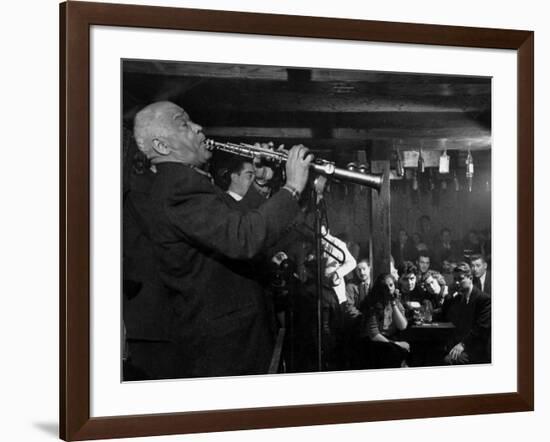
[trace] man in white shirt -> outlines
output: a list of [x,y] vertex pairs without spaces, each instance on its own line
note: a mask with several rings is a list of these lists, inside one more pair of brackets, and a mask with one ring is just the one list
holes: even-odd
[[487,263],[483,255],[479,254],[471,255],[471,267],[474,278],[473,283],[478,289],[487,294],[491,296],[491,277],[490,273],[487,269]]
[[228,170],[229,185],[226,192],[234,199],[237,201],[241,201],[248,191],[254,181],[255,175],[255,170],[252,162],[245,160],[241,160],[239,161],[235,161],[232,169]]

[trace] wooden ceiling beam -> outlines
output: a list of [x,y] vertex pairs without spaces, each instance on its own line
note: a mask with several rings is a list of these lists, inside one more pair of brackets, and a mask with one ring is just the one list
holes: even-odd
[[[223,96],[217,95],[211,95],[217,97],[214,105],[210,99],[193,100],[193,107],[200,110],[213,109],[231,111],[237,111],[244,108],[249,112],[263,112],[267,111],[284,112],[300,112],[304,111],[329,112],[451,112],[475,112],[484,111],[491,107],[489,97],[479,96],[466,99],[455,97],[425,97],[421,100],[415,100],[410,98],[396,97],[373,98],[353,95],[347,96],[329,96],[293,93],[280,93],[275,96],[265,92],[259,96],[246,94],[236,95],[231,91],[224,91]],[[183,108],[186,99],[180,99]]]
[[288,81],[265,80],[261,79],[256,80],[236,78],[217,78],[194,76],[167,76],[132,74],[127,74],[123,77],[128,85],[136,84],[156,86],[161,85],[172,85],[177,92],[181,83],[193,83],[203,87],[198,87],[199,92],[212,95],[219,90],[230,89],[239,93],[264,93],[268,91],[274,94],[291,90],[305,93],[353,95],[390,96],[418,97],[429,96],[456,96],[489,95],[491,91],[491,81],[480,83],[471,83],[455,82],[453,78],[448,78],[446,82],[440,81],[436,83],[422,82],[415,85],[409,81],[397,81],[363,82],[333,81],[329,82],[315,82],[308,79],[307,75],[309,71],[292,70]]
[[348,112],[344,113],[324,112],[266,112],[222,111],[215,109],[208,111],[197,109],[191,106],[187,109],[194,120],[205,126],[237,126],[260,127],[310,127],[314,126],[368,129],[387,129],[392,128],[415,129],[427,126],[434,129],[443,128],[466,128],[480,126],[490,130],[491,120],[491,112],[473,112],[469,113],[457,112],[427,112],[423,113],[415,112]]
[[452,78],[447,78],[446,82],[431,83],[427,82],[412,83],[408,81],[381,81],[377,83],[365,82],[315,82],[308,79],[309,71],[289,70],[289,81],[257,80],[234,78],[215,78],[195,76],[172,76],[137,74],[126,73],[123,78],[125,89],[138,91],[144,95],[154,95],[159,89],[168,91],[173,90],[173,98],[190,99],[182,93],[182,84],[193,86],[191,99],[205,96],[218,102],[231,93],[227,98],[243,96],[264,97],[268,96],[272,100],[277,100],[278,95],[287,93],[311,95],[318,95],[323,97],[334,96],[375,98],[388,97],[407,99],[422,99],[426,97],[455,97],[465,100],[469,97],[491,96],[491,84],[489,80],[482,83],[467,83],[457,82]]
[[433,74],[424,74],[356,70],[336,69],[323,69],[304,67],[294,67],[215,63],[160,61],[124,60],[123,65],[124,72],[128,74],[141,74],[153,76],[194,77],[221,79],[284,80],[289,79],[288,70],[307,70],[311,72],[310,77],[311,82],[354,82],[381,83],[386,82],[415,84],[413,85],[448,83],[451,78],[453,84],[465,83],[470,84],[483,84],[490,81],[489,77],[459,75]]

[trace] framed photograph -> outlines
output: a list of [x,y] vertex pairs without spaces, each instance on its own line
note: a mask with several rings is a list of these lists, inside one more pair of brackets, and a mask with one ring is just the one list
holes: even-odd
[[281,427],[534,410],[533,350],[533,32],[523,31],[80,2],[60,4],[61,273],[60,281],[60,438],[78,440]]

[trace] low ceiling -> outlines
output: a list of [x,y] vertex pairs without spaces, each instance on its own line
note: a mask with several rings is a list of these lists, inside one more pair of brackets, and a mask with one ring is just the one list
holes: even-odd
[[124,122],[130,127],[135,112],[148,103],[159,100],[170,100],[182,106],[196,122],[202,125],[207,136],[216,140],[245,142],[268,141],[289,146],[296,143],[302,143],[316,150],[334,154],[364,151],[369,155],[380,156],[397,149],[406,150],[430,149],[457,151],[453,155],[463,157],[468,149],[487,158],[491,145],[491,80],[487,77],[412,74],[326,69],[311,69],[262,66],[126,60],[123,64]]

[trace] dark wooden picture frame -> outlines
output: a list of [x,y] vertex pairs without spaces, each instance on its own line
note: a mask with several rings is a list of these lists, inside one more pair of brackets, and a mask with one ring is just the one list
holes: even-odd
[[[71,2],[60,4],[60,306],[60,438],[67,440],[77,440],[313,425],[521,411],[534,410],[534,247],[534,176],[534,33],[529,31],[506,30],[262,14],[79,2]],[[203,31],[298,37],[504,49],[517,50],[518,97],[517,230],[518,257],[517,318],[517,391],[494,394],[341,403],[126,416],[90,417],[90,128],[90,29],[93,25]]]

